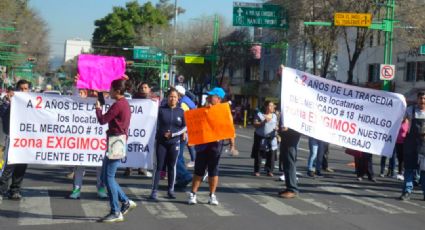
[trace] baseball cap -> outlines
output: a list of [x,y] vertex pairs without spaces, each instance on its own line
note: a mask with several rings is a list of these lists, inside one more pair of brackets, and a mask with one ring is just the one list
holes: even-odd
[[183,86],[179,85],[174,88],[178,91],[179,94],[185,95],[186,90],[185,89]]
[[215,95],[221,98],[222,100],[225,96],[225,91],[223,89],[219,87],[216,87],[214,88],[210,91],[206,93],[211,96]]

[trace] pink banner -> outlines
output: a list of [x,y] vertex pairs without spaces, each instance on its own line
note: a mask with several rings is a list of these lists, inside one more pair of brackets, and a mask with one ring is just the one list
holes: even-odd
[[122,77],[125,73],[125,69],[126,65],[124,57],[101,56],[95,55],[81,54],[83,55],[79,55],[78,62],[78,68],[79,78],[77,82],[77,88],[82,89],[89,89],[103,91],[109,91],[112,80],[123,78]]

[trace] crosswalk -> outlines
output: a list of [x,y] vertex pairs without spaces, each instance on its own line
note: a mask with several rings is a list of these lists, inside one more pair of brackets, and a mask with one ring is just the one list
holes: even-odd
[[[179,193],[177,200],[170,200],[160,197],[158,203],[147,200],[150,192],[148,187],[141,185],[123,187],[127,194],[139,204],[138,210],[157,219],[185,219],[201,215],[215,216],[219,218],[228,218],[248,216],[256,212],[265,212],[271,215],[282,216],[292,216],[323,215],[341,213],[357,214],[372,213],[381,213],[385,215],[410,214],[425,215],[425,202],[420,200],[413,200],[405,202],[398,201],[396,198],[398,194],[396,190],[380,190],[373,186],[351,184],[345,185],[324,182],[315,186],[315,191],[308,191],[301,193],[299,198],[287,200],[278,197],[276,184],[270,183],[263,184],[251,183],[222,183],[218,194],[220,206],[207,205],[208,191],[202,191],[198,193],[198,204],[193,206],[186,205],[186,194]],[[30,226],[94,222],[100,217],[105,215],[109,208],[108,201],[96,200],[95,195],[96,190],[95,186],[84,186],[84,194],[92,194],[83,196],[81,200],[64,200],[65,189],[60,187],[31,187],[23,190],[24,199],[18,202],[6,200],[0,201],[0,221],[4,218],[16,218],[17,225],[24,226]],[[243,206],[238,205],[242,202]]]

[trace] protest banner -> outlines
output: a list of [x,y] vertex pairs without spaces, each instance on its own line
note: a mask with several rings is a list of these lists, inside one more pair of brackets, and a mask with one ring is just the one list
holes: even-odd
[[392,156],[400,125],[405,112],[406,106],[405,98],[399,94],[353,86],[329,80],[289,68],[284,68],[282,73],[281,104],[284,126],[288,127],[308,136],[334,144],[356,150],[379,155]]
[[77,82],[77,88],[82,89],[89,89],[103,91],[109,91],[110,87],[112,81],[116,79],[121,79],[125,73],[126,67],[125,59],[122,57],[104,56],[85,54],[81,54],[78,58],[78,70],[79,78]]
[[[11,110],[10,137],[8,159],[8,164],[26,163],[31,164],[101,166],[107,147],[106,138],[107,125],[100,125],[97,120],[95,112],[95,98],[83,98],[71,96],[66,96],[17,92],[12,99]],[[147,168],[151,169],[153,156],[158,108],[157,102],[149,99],[140,99],[136,100],[129,100],[131,111],[131,119],[127,143],[127,157],[121,160],[123,167]],[[112,105],[113,100],[106,100],[105,111]]]
[[189,110],[184,113],[185,119],[186,124],[188,132],[188,136],[189,145],[195,145],[207,143],[215,141],[233,138],[235,137],[235,131],[233,123],[233,119],[230,110],[230,106],[227,102],[209,107],[201,108],[197,109]]

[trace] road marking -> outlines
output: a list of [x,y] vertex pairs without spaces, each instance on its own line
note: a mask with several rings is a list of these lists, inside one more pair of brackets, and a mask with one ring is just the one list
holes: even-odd
[[[108,199],[104,199],[106,200],[83,200],[81,201],[81,205],[87,219],[92,220],[96,220],[104,216],[109,212],[110,208],[109,204]],[[96,186],[84,186],[82,191],[87,192],[94,193],[98,192]]]
[[254,137],[245,135],[239,134],[237,134],[237,137],[241,137],[246,139],[253,140],[253,138]]
[[31,225],[50,225],[54,224],[75,223],[80,223],[82,220],[69,219],[73,217],[57,219],[53,216],[52,211],[50,199],[47,187],[38,187],[36,188],[26,189],[22,190],[23,196],[24,198],[20,201],[19,206],[19,214],[18,225],[22,225],[26,226]]
[[[374,204],[373,199],[366,199],[356,198],[351,195],[358,195],[358,194],[350,190],[344,188],[332,186],[320,186],[317,188],[319,188],[328,192],[334,193],[337,194],[342,197],[352,201],[371,208],[376,209],[383,212],[391,214],[397,214],[401,212],[390,210],[389,210],[383,207],[377,206]],[[345,194],[350,194],[348,195],[343,195]]]
[[207,208],[217,215],[223,217],[235,216],[237,215],[231,208],[219,201],[219,205],[216,206],[208,204],[208,200],[209,192],[199,192],[198,190],[197,195],[197,200],[201,203]]
[[302,211],[291,206],[286,204],[282,203],[282,201],[272,197],[269,195],[252,188],[246,184],[242,183],[238,183],[226,184],[225,182],[224,186],[234,190],[241,194],[246,198],[250,200],[268,210],[278,215],[297,215],[318,214],[322,212]]
[[[333,213],[338,213],[338,211],[332,208],[325,204],[315,200],[316,199],[310,198],[300,198],[300,200],[305,201],[303,202],[309,203],[317,207],[330,212]],[[305,195],[304,193],[303,196]]]
[[152,202],[148,201],[145,197],[149,197],[151,190],[147,188],[133,187],[128,187],[128,188],[132,194],[133,193],[138,199],[142,200],[143,206],[144,207],[146,208],[149,213],[159,219],[164,219],[183,218],[187,218],[187,216],[180,211],[174,204],[169,202],[170,201],[162,198],[158,198],[159,202]]

